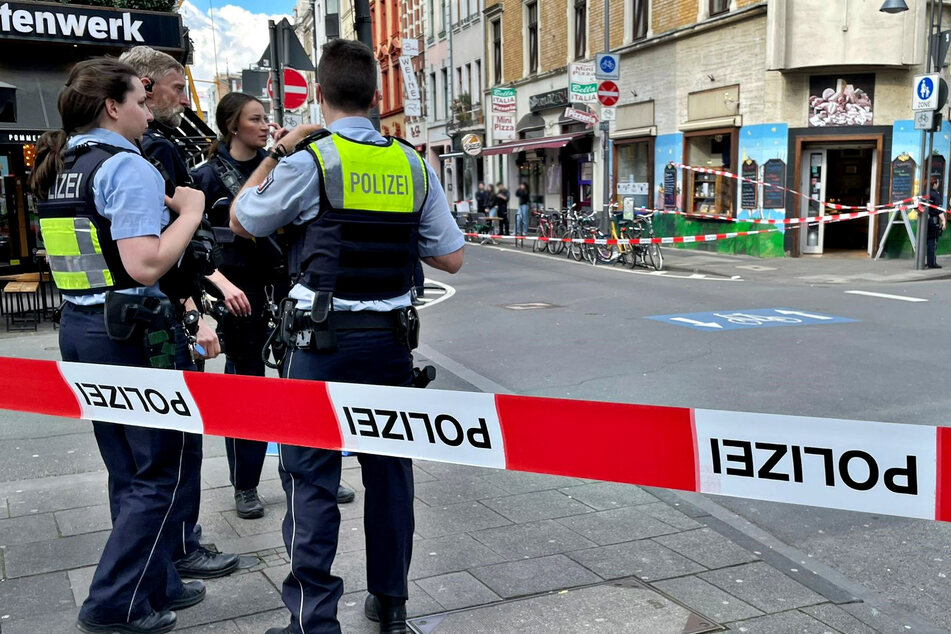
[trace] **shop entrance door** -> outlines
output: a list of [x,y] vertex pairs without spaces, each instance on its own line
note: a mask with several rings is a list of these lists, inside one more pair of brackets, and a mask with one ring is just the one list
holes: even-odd
[[[800,198],[800,217],[823,217],[825,209],[818,201],[826,201],[825,184],[826,150],[821,148],[803,150],[801,168],[802,180],[800,189],[806,196]],[[823,247],[825,223],[821,223],[802,226],[800,230],[801,249],[803,254],[822,254]]]

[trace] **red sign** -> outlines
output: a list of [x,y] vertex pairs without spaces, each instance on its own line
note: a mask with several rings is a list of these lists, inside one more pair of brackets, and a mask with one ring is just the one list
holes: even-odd
[[618,102],[619,96],[619,87],[614,81],[602,81],[598,87],[598,99],[601,104],[608,107],[613,106]]
[[[284,109],[291,110],[301,107],[306,102],[308,94],[308,88],[306,79],[303,74],[296,70],[289,68],[285,68],[283,76],[284,80]],[[271,78],[269,77],[267,85],[268,94],[272,99],[274,98]]]

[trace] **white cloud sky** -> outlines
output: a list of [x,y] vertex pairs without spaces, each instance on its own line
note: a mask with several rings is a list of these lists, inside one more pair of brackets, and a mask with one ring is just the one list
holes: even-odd
[[[194,45],[193,63],[191,69],[193,79],[212,81],[216,73],[215,48],[217,48],[217,71],[222,74],[227,71],[238,72],[259,60],[268,43],[268,19],[279,20],[285,17],[291,20],[291,16],[254,13],[242,7],[229,4],[214,8],[214,40],[210,11],[202,11],[189,0],[185,0],[179,10]],[[202,107],[207,108],[206,96],[212,84],[196,81],[196,87],[202,100]]]

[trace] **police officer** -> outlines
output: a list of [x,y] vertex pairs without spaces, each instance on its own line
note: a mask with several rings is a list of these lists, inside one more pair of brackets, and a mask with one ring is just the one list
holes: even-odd
[[[172,56],[146,46],[137,46],[122,54],[119,59],[135,69],[147,93],[149,107],[154,117],[141,142],[143,153],[157,168],[165,180],[167,192],[177,186],[192,184],[183,158],[170,138],[172,131],[180,125],[184,109],[188,104],[184,68]],[[205,579],[228,575],[238,567],[238,555],[218,553],[200,545],[197,524],[200,508],[202,437],[191,433],[186,451],[197,456],[198,468],[185,472],[180,494],[191,508],[181,529],[174,556],[176,566],[182,576]],[[170,296],[181,320],[188,319],[196,323],[197,358],[212,358],[221,353],[217,335],[201,316],[194,298],[199,286],[199,279],[179,266],[163,278],[161,286]],[[176,323],[175,334],[178,363],[182,369],[195,370],[181,323]]]
[[[221,277],[218,282],[224,303],[230,315],[223,318],[219,331],[224,332],[226,358],[225,373],[264,377],[266,368],[261,354],[269,334],[267,308],[276,298],[284,298],[288,289],[284,255],[274,238],[253,241],[233,234],[229,227],[231,201],[265,155],[263,148],[268,144],[270,128],[263,105],[256,97],[234,91],[221,98],[216,109],[216,124],[222,135],[210,147],[208,160],[192,172],[194,182],[205,194],[206,210],[222,252]],[[264,507],[257,492],[267,447],[267,442],[226,438],[225,443],[237,514],[240,518],[253,519],[264,517]],[[336,496],[339,503],[352,502],[356,496],[352,490],[341,485]]]
[[[306,148],[285,157],[315,126],[299,126],[278,142],[251,177],[232,207],[232,229],[239,235],[266,236],[288,224],[298,232],[288,260],[295,282],[286,321],[293,331],[282,374],[289,378],[409,386],[418,321],[410,303],[413,272],[417,259],[452,274],[462,266],[464,241],[435,174],[411,146],[378,135],[367,116],[381,98],[376,86],[376,62],[370,49],[358,42],[336,39],[323,46],[317,73],[316,95],[327,123],[327,132],[307,140]],[[292,563],[281,594],[292,616],[288,627],[268,630],[269,634],[341,632],[335,611],[344,586],[331,572],[341,519],[334,495],[341,475],[341,455],[335,451],[280,445],[279,467],[289,509],[283,527],[285,544]],[[365,612],[387,633],[407,632],[405,605],[414,526],[411,460],[391,457],[359,454],[364,484],[368,591]]]
[[[140,154],[135,144],[151,118],[144,89],[133,69],[115,60],[103,58],[80,62],[72,69],[58,102],[64,129],[46,134],[39,140],[31,185],[39,201],[40,224],[54,281],[64,298],[60,324],[60,350],[64,361],[158,368],[173,368],[171,304],[156,285],[159,278],[177,262],[201,219],[204,196],[197,190],[178,188],[172,198],[167,197],[161,175]],[[174,611],[196,604],[206,596],[202,581],[183,583],[171,562],[173,526],[182,524],[187,510],[179,495],[184,471],[198,467],[186,449],[186,433],[93,421],[95,436],[109,475],[109,497],[113,529],[105,545],[76,625],[85,632],[153,633],[170,631],[177,621]],[[169,208],[178,215],[170,224]]]
[[927,234],[926,267],[930,269],[943,268],[936,261],[937,242],[941,234],[946,229],[946,217],[942,208],[943,202],[943,196],[940,190],[940,180],[934,176],[931,180],[931,185],[928,198],[931,203],[927,210]]

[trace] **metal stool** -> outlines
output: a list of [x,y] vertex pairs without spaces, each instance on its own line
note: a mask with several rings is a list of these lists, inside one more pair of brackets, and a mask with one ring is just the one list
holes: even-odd
[[3,310],[6,321],[6,331],[37,331],[40,318],[39,305],[39,282],[10,282],[3,288],[2,295]]

